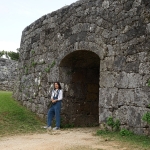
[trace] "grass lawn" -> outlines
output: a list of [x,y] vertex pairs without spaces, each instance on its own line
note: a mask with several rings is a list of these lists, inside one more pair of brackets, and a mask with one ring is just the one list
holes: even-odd
[[9,135],[11,135],[23,133],[29,133],[42,132],[46,131],[42,129],[41,126],[45,125],[44,124],[40,119],[38,119],[36,115],[35,115],[24,107],[22,106],[16,101],[12,98],[12,92],[0,91],[0,136]]
[[121,132],[114,132],[108,131],[98,130],[97,133],[97,135],[102,137],[106,139],[106,141],[109,141],[107,142],[114,140],[114,141],[118,141],[121,146],[122,144],[122,146],[127,148],[127,150],[129,149],[130,150],[134,149],[135,150],[135,149],[138,150],[150,150],[150,137],[141,135],[136,135],[134,134],[123,136],[119,133]]

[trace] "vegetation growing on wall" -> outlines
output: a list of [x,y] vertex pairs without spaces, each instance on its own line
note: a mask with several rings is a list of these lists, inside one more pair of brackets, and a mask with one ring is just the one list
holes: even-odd
[[150,123],[150,112],[148,112],[144,114],[142,118],[142,120],[148,123],[149,125]]
[[[106,123],[108,126],[115,129],[114,127],[116,126],[119,130],[112,130],[110,131],[106,126],[105,130],[98,130],[96,134],[99,136],[103,136],[105,139],[106,137],[105,141],[114,140],[114,139],[120,141],[129,142],[133,145],[141,147],[141,150],[148,150],[150,147],[150,141],[149,143],[150,138],[149,136],[139,135],[134,134],[133,132],[129,130],[124,128],[120,129],[120,121],[117,119],[112,118],[114,117],[108,117]],[[150,113],[148,113],[142,118],[145,122],[146,120],[150,125]]]
[[53,61],[52,64],[48,65],[47,69],[46,67],[45,70],[47,73],[51,71],[49,70],[55,66],[55,61]]
[[118,119],[114,120],[113,117],[109,117],[108,119],[107,117],[107,122],[106,122],[108,126],[110,126],[112,129],[113,132],[114,130],[117,131],[120,129],[120,121]]

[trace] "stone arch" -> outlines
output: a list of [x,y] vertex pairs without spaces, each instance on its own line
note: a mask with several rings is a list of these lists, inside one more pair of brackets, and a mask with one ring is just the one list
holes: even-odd
[[63,59],[68,55],[71,53],[75,52],[76,51],[86,51],[84,50],[91,52],[95,53],[95,54],[101,58],[103,58],[105,54],[106,53],[105,48],[104,48],[93,42],[83,41],[79,42],[75,42],[72,46],[71,44],[71,49],[69,46],[69,51],[67,50],[68,48],[66,47],[65,46],[62,52],[61,50],[58,54],[58,64],[60,64]]
[[60,63],[59,67],[60,69],[60,82],[64,84],[64,95],[62,113],[62,119],[65,123],[69,124],[73,124],[76,126],[94,126],[99,124],[99,113],[98,109],[99,105],[99,77],[100,59],[98,55],[93,52],[86,50],[78,50],[73,52],[72,52],[65,56]]

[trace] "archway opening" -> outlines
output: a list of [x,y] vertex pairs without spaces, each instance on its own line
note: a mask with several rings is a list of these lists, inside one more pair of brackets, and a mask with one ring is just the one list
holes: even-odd
[[60,66],[60,82],[65,84],[64,85],[64,96],[62,108],[62,123],[77,126],[95,126],[99,124],[99,77],[100,63],[100,59],[98,55],[93,52],[88,51],[84,50],[79,50],[69,54],[61,61]]

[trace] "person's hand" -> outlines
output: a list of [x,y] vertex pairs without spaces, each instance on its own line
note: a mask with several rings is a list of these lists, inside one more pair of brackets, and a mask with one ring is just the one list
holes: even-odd
[[57,100],[52,100],[52,104],[53,103],[57,102]]

